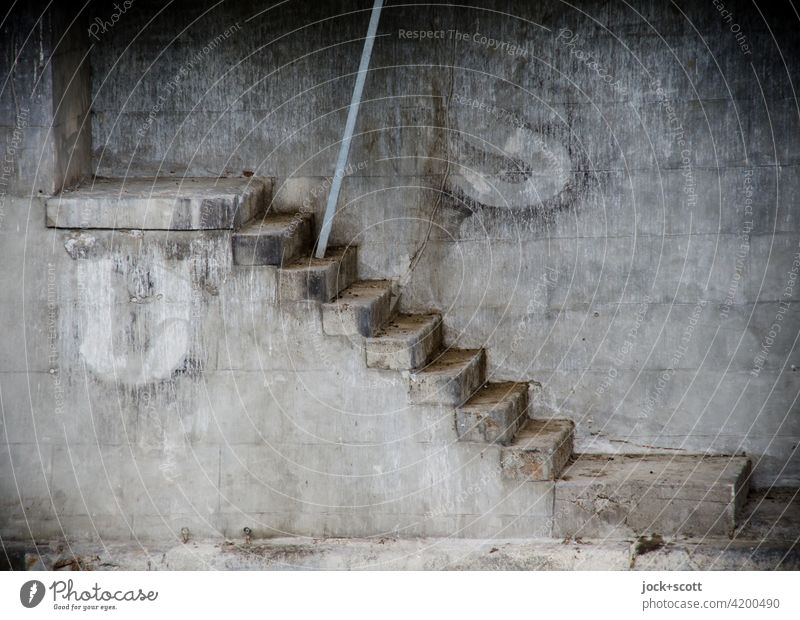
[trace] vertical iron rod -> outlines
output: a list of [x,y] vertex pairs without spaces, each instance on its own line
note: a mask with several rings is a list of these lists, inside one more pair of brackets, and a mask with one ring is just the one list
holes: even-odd
[[383,0],[375,0],[373,7],[359,67],[348,113],[343,139],[340,146],[336,168],[330,193],[328,197],[325,214],[315,255],[318,259],[324,257],[336,209],[342,181],[348,158],[352,136],[354,131],[375,38],[381,11],[383,4]]

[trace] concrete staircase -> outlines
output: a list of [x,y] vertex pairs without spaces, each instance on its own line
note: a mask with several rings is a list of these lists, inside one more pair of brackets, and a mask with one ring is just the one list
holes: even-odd
[[460,349],[445,343],[442,319],[438,313],[403,314],[395,311],[397,295],[390,280],[357,280],[356,247],[330,249],[325,260],[311,258],[313,221],[310,214],[270,215],[252,222],[233,235],[234,262],[243,266],[268,265],[280,269],[280,300],[320,302],[325,334],[362,339],[368,368],[397,371],[407,378],[409,403],[452,406],[454,426],[459,442],[501,445],[500,467],[504,478],[515,481],[555,481],[555,535],[568,538],[641,535],[654,530],[664,535],[731,535],[748,491],[749,460],[744,457],[657,454],[616,456],[608,455],[573,454],[575,427],[570,419],[537,419],[531,410],[528,383],[492,382],[488,376],[485,350]]
[[487,458],[480,466],[500,469],[501,478],[513,484],[549,482],[554,499],[552,534],[564,538],[634,536],[656,531],[661,535],[731,535],[748,492],[749,460],[744,457],[663,454],[625,455],[574,454],[575,427],[571,419],[538,419],[532,409],[528,383],[491,381],[484,349],[462,349],[447,341],[441,315],[435,312],[409,314],[397,312],[399,292],[391,280],[358,280],[357,247],[330,248],[325,259],[312,258],[315,224],[311,213],[265,214],[271,182],[255,179],[104,180],[47,200],[47,225],[52,227],[74,229],[92,228],[197,231],[230,231],[233,264],[245,267],[277,269],[278,301],[319,304],[324,334],[359,341],[367,368],[397,372],[406,382],[411,405],[449,407],[457,444],[499,455],[499,461]]
[[453,348],[444,345],[442,319],[438,313],[404,314],[396,313],[391,281],[356,280],[356,248],[332,248],[324,259],[311,258],[310,214],[268,216],[252,222],[233,235],[233,256],[236,264],[273,266],[280,269],[280,298],[284,301],[314,301],[322,304],[323,330],[330,336],[364,337],[366,367],[405,373],[408,378],[409,401],[414,404],[439,404],[453,407],[453,421],[460,441],[499,444],[503,446],[502,467],[511,479],[550,480],[557,478],[572,453],[574,425],[570,420],[543,420],[529,419],[528,383],[496,383],[488,381],[485,351]]

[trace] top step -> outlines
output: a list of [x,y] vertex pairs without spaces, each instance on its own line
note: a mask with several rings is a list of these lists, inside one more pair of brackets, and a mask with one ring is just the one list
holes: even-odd
[[95,179],[73,190],[66,190],[59,195],[48,199],[46,203],[47,227],[79,229],[195,230],[235,229],[264,212],[271,194],[272,183],[269,179],[251,178],[128,178]]

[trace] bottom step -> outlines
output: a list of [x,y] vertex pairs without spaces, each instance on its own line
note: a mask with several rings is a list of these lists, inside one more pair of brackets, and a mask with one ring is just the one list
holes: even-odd
[[687,535],[702,537],[731,535],[736,526],[737,518],[747,496],[750,464],[746,457],[671,455],[582,455],[566,468],[556,486],[555,511],[555,536],[568,538],[623,538],[647,534],[664,536]]

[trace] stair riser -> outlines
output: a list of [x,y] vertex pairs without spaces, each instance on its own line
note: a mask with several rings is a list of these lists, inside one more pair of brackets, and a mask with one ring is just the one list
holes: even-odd
[[419,368],[425,364],[431,356],[440,346],[442,338],[442,332],[441,321],[437,321],[432,329],[428,330],[418,336],[404,341],[386,341],[379,339],[368,341],[366,349],[366,361],[368,367],[392,370],[411,370]]
[[[501,388],[504,392],[502,399],[489,404],[480,402],[484,397],[485,392],[481,392],[471,401],[456,409],[456,429],[460,440],[465,441],[491,443],[506,445],[512,441],[522,422],[526,419],[528,410],[528,394],[527,389],[518,389],[522,386],[510,386]],[[496,390],[501,384],[492,384]]]
[[325,303],[334,299],[339,292],[356,280],[357,268],[356,252],[352,249],[345,253],[340,262],[332,262],[324,267],[309,269],[280,269],[279,299],[284,302],[293,301],[315,301],[321,303]]
[[508,479],[515,480],[531,480],[535,481],[554,480],[559,476],[569,461],[574,445],[574,435],[570,433],[556,445],[552,451],[542,452],[508,449],[504,450],[501,456],[501,464],[503,476]]
[[390,318],[392,306],[391,301],[391,294],[388,292],[367,306],[341,306],[334,303],[327,305],[323,308],[323,328],[326,335],[341,336],[354,336],[359,335],[365,337],[372,336],[379,327]]
[[525,415],[525,411],[511,403],[496,407],[491,413],[481,412],[476,412],[460,409],[456,409],[456,428],[459,440],[464,441],[501,444],[506,445],[511,442]]
[[279,266],[290,262],[308,251],[311,244],[311,222],[307,219],[298,219],[287,234],[259,235],[234,235],[233,242],[233,258],[235,264],[246,266]]
[[485,356],[482,351],[478,356],[455,377],[449,376],[426,376],[424,373],[410,376],[409,399],[412,404],[444,404],[458,407],[468,400],[485,381]]

